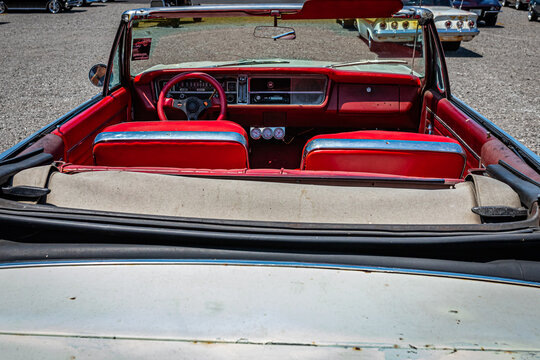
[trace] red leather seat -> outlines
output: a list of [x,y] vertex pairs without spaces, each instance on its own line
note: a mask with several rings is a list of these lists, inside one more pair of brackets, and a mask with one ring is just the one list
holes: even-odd
[[466,155],[462,147],[456,140],[442,136],[412,133],[385,131],[357,131],[351,132],[315,136],[306,143],[303,153],[301,169],[310,170],[343,171],[376,173],[418,177],[445,178],[462,178],[466,162]]
[[244,129],[238,124],[228,121],[202,121],[160,122],[153,121],[149,122],[133,122],[123,123],[107,127],[95,138],[93,148],[94,164],[102,166],[131,167],[165,167],[188,168],[221,169],[235,169],[248,167],[248,138]]

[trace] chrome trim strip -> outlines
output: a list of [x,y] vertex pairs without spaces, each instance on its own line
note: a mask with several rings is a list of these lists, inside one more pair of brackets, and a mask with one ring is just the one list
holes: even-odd
[[435,113],[428,107],[426,105],[426,110],[431,114],[433,115],[435,120],[436,120],[442,125],[446,128],[446,130],[450,132],[458,142],[470,152],[480,164],[480,157],[463,139],[447,124]]
[[94,145],[99,143],[121,141],[153,141],[160,140],[173,141],[177,140],[184,141],[228,141],[238,143],[242,145],[247,149],[247,140],[241,134],[233,132],[193,131],[129,131],[125,132],[103,132],[97,135],[94,141]]
[[444,277],[449,278],[467,279],[481,281],[486,281],[503,283],[515,285],[528,285],[536,287],[540,287],[540,282],[532,280],[525,280],[509,277],[461,272],[450,272],[446,270],[433,270],[415,267],[393,266],[394,267],[381,266],[332,263],[299,261],[261,260],[228,259],[214,258],[216,259],[196,258],[192,259],[188,258],[184,259],[167,258],[163,259],[144,258],[140,259],[86,260],[88,259],[77,260],[24,260],[2,263],[0,263],[0,270],[19,268],[40,268],[68,266],[96,266],[105,265],[128,266],[140,264],[163,265],[221,265],[285,267],[325,269],[346,269],[356,271],[365,271],[385,273],[393,273]]

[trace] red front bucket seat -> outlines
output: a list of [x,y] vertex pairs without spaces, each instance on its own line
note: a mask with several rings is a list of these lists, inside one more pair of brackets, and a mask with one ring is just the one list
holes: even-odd
[[466,162],[466,156],[464,150],[456,140],[442,136],[413,133],[385,131],[356,131],[350,132],[315,136],[307,142],[304,148],[301,169],[312,170],[363,172],[399,175],[404,176],[440,178],[462,178]]
[[114,125],[106,128],[95,138],[93,148],[94,164],[102,166],[129,167],[165,167],[215,169],[242,169],[248,167],[248,138],[244,129],[238,124],[228,121],[196,121],[174,122],[131,122]]

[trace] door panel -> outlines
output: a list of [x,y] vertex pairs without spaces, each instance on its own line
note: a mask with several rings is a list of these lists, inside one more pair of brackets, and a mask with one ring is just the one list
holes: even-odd
[[92,153],[92,146],[95,136],[107,126],[130,120],[131,102],[131,98],[129,93],[125,88],[121,88],[104,98],[99,102],[76,116],[53,132],[63,138],[64,146],[64,161],[69,163],[90,165],[93,164]]
[[480,156],[482,147],[491,137],[484,128],[468,117],[448,100],[435,92],[427,91],[424,96],[424,101],[423,106],[420,132],[430,133],[430,129],[432,134],[447,136],[458,140],[466,152],[467,156],[467,168],[477,168],[481,166],[480,161]]

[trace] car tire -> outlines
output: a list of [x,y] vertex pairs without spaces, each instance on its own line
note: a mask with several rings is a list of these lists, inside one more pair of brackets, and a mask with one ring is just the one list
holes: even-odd
[[349,19],[341,19],[341,24],[343,28],[348,29],[353,28],[355,20]]
[[485,17],[484,21],[485,21],[486,26],[495,26],[497,21],[497,15],[493,16]]
[[7,7],[3,1],[0,1],[0,14],[2,14],[6,12],[7,11]]
[[61,6],[58,0],[50,0],[47,4],[46,8],[49,13],[56,14],[60,12],[61,8]]
[[538,14],[536,14],[533,10],[531,5],[529,5],[528,14],[528,20],[530,21],[534,21],[538,20]]
[[456,51],[460,48],[461,42],[462,41],[452,41],[448,42],[443,42],[443,47],[445,51]]

